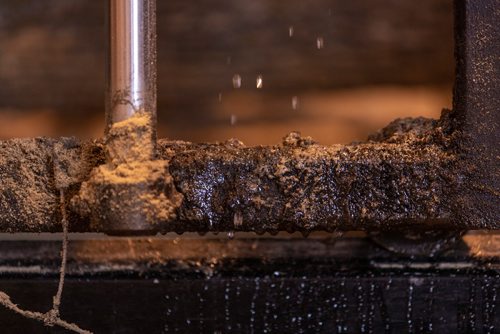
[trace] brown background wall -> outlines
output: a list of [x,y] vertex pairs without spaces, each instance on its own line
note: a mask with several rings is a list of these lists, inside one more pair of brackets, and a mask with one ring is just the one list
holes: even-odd
[[[230,0],[164,1],[158,0],[159,100],[160,135],[198,140],[222,139],[234,133],[219,136],[229,124],[230,115],[235,115],[242,134],[253,142],[255,135],[250,128],[260,127],[264,133],[291,130],[291,126],[313,130],[323,114],[332,115],[332,106],[345,107],[339,120],[357,124],[360,134],[372,129],[376,125],[349,118],[353,111],[389,100],[388,109],[409,108],[410,112],[401,109],[400,115],[414,114],[413,105],[425,104],[418,113],[429,107],[447,103],[453,74],[452,47],[452,0],[354,0],[350,1],[334,0],[268,0],[236,1]],[[51,117],[57,120],[47,134],[52,135],[74,133],[86,126],[94,130],[92,136],[101,131],[104,82],[105,37],[104,32],[105,1],[71,0],[7,0],[0,4],[0,122],[3,116],[4,130],[0,124],[0,138],[17,134],[9,131],[22,110],[28,113],[39,112],[32,122],[40,126]],[[232,87],[232,78],[236,73],[242,77],[242,88],[237,90]],[[264,88],[258,91],[254,85],[257,74],[264,77]],[[291,102],[293,95],[299,98],[301,108],[292,111]],[[316,46],[317,37],[324,39],[324,47],[319,50]],[[338,140],[320,131],[319,138]],[[289,37],[289,26],[293,26],[294,36]],[[394,102],[403,100],[401,107],[395,107]],[[47,133],[36,129],[32,135]],[[428,114],[439,114],[438,108]],[[354,103],[363,100],[364,104]]]

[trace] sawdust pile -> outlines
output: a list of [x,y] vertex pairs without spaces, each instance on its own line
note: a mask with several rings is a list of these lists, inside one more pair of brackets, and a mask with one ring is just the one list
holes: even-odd
[[106,137],[106,163],[93,169],[88,180],[82,184],[79,194],[72,201],[73,206],[81,215],[90,217],[94,228],[117,232],[135,230],[152,230],[154,224],[163,221],[168,221],[176,218],[176,210],[183,197],[176,191],[171,177],[168,170],[168,162],[164,160],[155,160],[155,148],[152,121],[148,113],[139,113],[129,119],[113,124]]
[[[0,208],[1,216],[0,225],[14,226],[21,222],[29,222],[31,227],[42,226],[57,219],[58,200],[55,195],[57,191],[51,177],[52,173],[51,166],[46,162],[52,160],[51,151],[46,149],[52,145],[51,140],[45,139],[15,139],[7,141],[0,142],[0,184]],[[9,227],[2,230],[10,232]]]

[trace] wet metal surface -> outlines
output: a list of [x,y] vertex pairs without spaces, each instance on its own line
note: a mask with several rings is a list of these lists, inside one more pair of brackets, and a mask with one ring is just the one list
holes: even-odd
[[[201,333],[227,332],[250,333],[278,332],[309,333],[409,333],[432,332],[446,333],[469,332],[495,333],[500,326],[499,275],[499,244],[497,234],[471,233],[451,249],[434,257],[422,256],[413,257],[397,256],[378,247],[367,238],[351,237],[336,239],[317,237],[309,239],[297,238],[281,240],[265,238],[232,240],[207,238],[196,239],[124,238],[109,240],[79,240],[70,242],[67,280],[63,300],[62,316],[96,332]],[[5,241],[0,244],[0,285],[22,306],[37,310],[49,307],[52,294],[56,287],[59,261],[59,242],[41,241]],[[0,318],[5,332],[45,333],[46,329],[41,324],[21,318],[7,310],[0,309]]]

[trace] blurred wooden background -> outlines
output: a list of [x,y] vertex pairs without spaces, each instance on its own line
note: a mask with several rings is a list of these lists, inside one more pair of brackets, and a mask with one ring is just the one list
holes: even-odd
[[[437,117],[442,107],[450,107],[453,75],[453,29],[451,0],[349,0],[259,0],[245,1],[223,0],[158,0],[158,78],[159,136],[200,141],[211,141],[237,137],[249,144],[276,143],[287,131],[300,130],[324,143],[360,140],[395,117],[423,115]],[[104,24],[105,0],[4,0],[0,4],[0,137],[47,135],[101,136],[103,127],[105,41]],[[241,76],[241,88],[233,88],[234,75]],[[263,88],[256,89],[256,77],[263,77]]]

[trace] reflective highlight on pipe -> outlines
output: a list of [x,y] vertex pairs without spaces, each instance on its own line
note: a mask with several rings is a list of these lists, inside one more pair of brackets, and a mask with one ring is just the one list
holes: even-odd
[[154,132],[156,125],[156,0],[109,0],[108,17],[109,41],[108,51],[106,105],[106,133],[113,124],[130,118],[139,113],[147,113],[151,118]]

